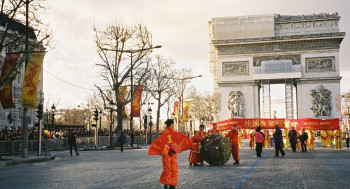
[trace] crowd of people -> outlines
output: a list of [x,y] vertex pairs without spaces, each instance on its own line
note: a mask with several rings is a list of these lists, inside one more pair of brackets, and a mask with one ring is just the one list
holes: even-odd
[[[263,131],[261,126],[257,126],[256,130],[248,132],[249,131],[244,130],[244,135],[241,130],[238,130],[236,125],[231,126],[233,130],[221,132],[217,130],[217,126],[214,122],[213,128],[207,132],[204,131],[204,126],[200,125],[200,130],[194,132],[194,135],[191,139],[184,134],[174,130],[174,120],[167,120],[165,123],[167,127],[162,133],[162,136],[155,140],[151,145],[148,152],[149,155],[161,155],[163,163],[163,171],[160,178],[160,182],[164,185],[164,188],[175,188],[177,184],[177,154],[187,149],[190,149],[190,154],[188,159],[190,166],[204,165],[204,162],[200,155],[200,144],[207,134],[220,134],[229,139],[232,144],[232,155],[234,160],[234,164],[239,164],[240,159],[239,150],[242,144],[242,138],[248,138],[250,147],[256,150],[256,154],[258,158],[262,158],[262,149],[270,146],[275,148],[275,153],[274,157],[284,157],[286,154],[284,150],[290,147],[293,152],[301,148],[301,152],[307,152],[307,148],[313,151],[316,134],[313,130],[305,130],[297,131],[294,126],[291,130],[284,129],[282,131],[277,124],[274,130],[265,130]],[[346,141],[347,148],[349,148],[349,139],[350,135],[348,129],[344,131],[340,130],[332,131],[324,131],[320,132],[323,147],[329,147],[333,144],[336,149],[342,149],[343,140]],[[187,145],[189,140],[191,141],[191,146]]]

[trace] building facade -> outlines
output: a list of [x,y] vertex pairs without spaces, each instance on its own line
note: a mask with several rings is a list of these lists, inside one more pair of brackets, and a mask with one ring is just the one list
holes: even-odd
[[[0,103],[0,130],[4,129],[5,127],[9,128],[14,126],[19,127],[23,125],[22,122],[23,113],[22,102],[22,86],[24,77],[25,69],[24,63],[19,70],[18,74],[15,79],[12,83],[13,95],[13,101],[16,107],[9,109],[3,109]],[[10,20],[4,15],[0,15],[1,19],[0,27],[0,31],[2,35],[6,28],[6,27],[10,27],[7,36],[10,38],[15,35],[19,36],[23,36],[25,26],[19,22],[12,20],[10,26],[8,23]],[[3,66],[6,53],[18,52],[22,45],[23,48],[24,44],[19,44],[17,43],[13,45],[5,45],[4,49],[0,53],[0,75]],[[28,122],[28,127],[33,127],[38,121],[36,114],[37,109],[28,109],[28,113],[29,117]],[[39,79],[37,98],[37,102],[43,102],[43,75],[42,70]],[[35,35],[34,31],[30,27],[29,32],[29,40],[35,40]]]
[[341,118],[340,97],[340,68],[339,49],[345,34],[339,30],[339,23],[340,17],[337,13],[289,16],[276,14],[233,17],[213,18],[209,22],[210,54],[210,70],[214,77],[213,83],[215,92],[221,94],[220,104],[221,108],[215,117],[215,121],[224,120],[230,118],[272,118],[270,86],[274,84],[285,84],[285,100],[286,118]]

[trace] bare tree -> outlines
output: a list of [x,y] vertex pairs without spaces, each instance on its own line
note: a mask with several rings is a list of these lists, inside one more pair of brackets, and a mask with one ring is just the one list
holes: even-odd
[[176,74],[174,66],[175,62],[173,60],[169,59],[165,59],[157,54],[156,59],[156,60],[151,70],[152,75],[150,81],[150,83],[146,86],[148,86],[152,96],[157,102],[157,115],[156,128],[157,132],[156,133],[156,137],[160,136],[159,135],[159,131],[160,113],[161,107],[167,103],[170,98],[176,94],[176,84],[174,80],[174,78]]
[[[7,52],[18,52],[22,53],[22,55],[17,62],[16,66],[11,71],[7,76],[0,81],[0,90],[2,90],[6,85],[14,80],[18,74],[25,61],[30,55],[33,51],[42,51],[49,47],[51,39],[52,33],[48,28],[48,25],[41,21],[39,14],[47,9],[42,5],[45,0],[28,0],[29,6],[28,18],[29,26],[28,30],[26,33],[26,28],[24,24],[26,16],[26,0],[1,0],[0,20],[0,24],[2,28],[0,28],[0,53],[6,48]],[[28,32],[29,42],[28,51],[25,51],[26,35]]]
[[[134,96],[134,90],[129,90],[123,102],[119,99],[121,86],[126,86],[131,84],[130,81],[133,75],[132,85],[137,86],[143,85],[148,78],[146,77],[149,70],[149,61],[147,58],[153,48],[152,45],[152,37],[150,32],[147,27],[142,24],[124,25],[117,21],[100,29],[94,26],[95,38],[95,42],[98,54],[102,62],[95,64],[100,67],[100,76],[107,82],[107,86],[96,86],[106,101],[115,103],[117,107],[117,131],[122,131],[122,106],[124,106],[131,102]],[[113,92],[114,101],[107,96],[105,90],[109,90]]]

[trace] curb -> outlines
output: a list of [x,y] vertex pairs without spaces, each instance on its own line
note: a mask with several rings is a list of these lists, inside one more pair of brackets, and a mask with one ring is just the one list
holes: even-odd
[[0,162],[0,167],[12,166],[17,165],[31,163],[39,162],[44,161],[54,160],[55,158],[55,156],[49,156],[45,157],[35,158],[28,159],[30,158],[25,158],[18,160],[12,160],[5,162]]
[[[85,149],[79,149],[79,151],[97,151],[112,150],[120,150],[120,147],[114,147],[112,148],[101,148],[93,149],[95,148]],[[122,149],[126,150],[141,149],[143,148],[139,147],[125,147]]]

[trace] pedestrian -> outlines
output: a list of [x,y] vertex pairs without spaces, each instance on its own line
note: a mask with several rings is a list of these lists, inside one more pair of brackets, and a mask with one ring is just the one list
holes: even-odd
[[344,134],[344,137],[346,141],[347,148],[349,148],[349,142],[350,134],[348,128],[346,128],[343,134]]
[[300,137],[301,146],[302,152],[307,152],[306,141],[308,140],[308,136],[306,132],[305,133],[305,129],[302,129],[302,133]]
[[79,155],[76,143],[76,139],[75,135],[72,130],[69,130],[68,138],[68,142],[70,147],[70,154],[72,157],[72,149],[73,145],[76,153],[76,156],[79,156],[80,154]]
[[270,137],[270,143],[272,149],[274,146],[273,147],[274,143],[274,134],[272,130],[271,129],[269,133]]
[[152,142],[151,146],[150,146],[148,151],[148,155],[161,155],[163,164],[163,171],[160,177],[160,181],[164,186],[164,188],[168,188],[173,189],[176,185],[177,187],[178,177],[177,154],[192,147],[192,143],[191,139],[186,136],[185,134],[178,132],[174,130],[174,119],[169,119],[165,122],[166,128],[162,133],[162,135]]
[[134,137],[135,135],[134,130],[131,130],[130,133],[131,143],[131,147],[134,147]]
[[264,135],[261,131],[261,126],[257,126],[256,132],[255,135],[256,149],[257,157],[262,157],[261,155],[262,151],[262,147],[265,140],[265,136]]
[[288,134],[288,138],[289,138],[292,150],[294,152],[296,151],[297,137],[297,130],[296,132],[295,127],[292,127],[292,131],[291,129]]
[[126,142],[126,136],[124,132],[123,131],[119,137],[117,142],[119,143],[121,148],[120,147],[122,153],[123,151],[123,146]]
[[194,135],[192,138],[192,147],[190,151],[189,158],[189,162],[191,167],[192,165],[197,166],[200,162],[200,165],[204,165],[203,162],[202,158],[199,156],[200,150],[200,142],[205,138],[199,136],[199,132],[195,130]]
[[283,143],[281,142],[283,141],[282,132],[278,125],[275,125],[274,144],[275,142],[275,156],[273,157],[279,157],[279,153],[280,151],[283,158],[285,155],[285,153],[283,149],[282,148]]
[[232,143],[232,155],[234,160],[235,160],[234,164],[239,164],[240,158],[239,152],[238,135],[237,126],[235,125],[234,124],[231,131],[229,131],[229,133],[224,137],[227,137]]

